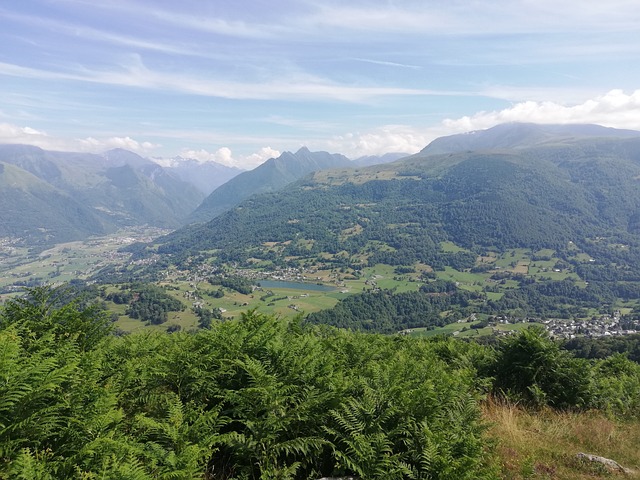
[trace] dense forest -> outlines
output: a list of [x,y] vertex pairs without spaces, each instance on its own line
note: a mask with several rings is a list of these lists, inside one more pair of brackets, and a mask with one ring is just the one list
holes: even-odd
[[[307,315],[306,321],[313,324],[322,324],[362,331],[382,333],[393,333],[410,328],[442,326],[471,313],[470,302],[475,299],[480,299],[481,295],[459,290],[450,282],[436,282],[424,286],[417,292],[395,293],[384,290],[371,291],[350,296],[338,303],[336,307]],[[442,313],[455,309],[455,315],[443,317]]]
[[126,290],[124,284],[119,291],[109,293],[104,296],[105,300],[110,300],[117,304],[122,304],[127,305],[126,314],[131,318],[136,319],[153,324],[162,324],[168,320],[168,312],[185,310],[185,306],[178,300],[167,294],[164,289],[152,284],[133,284]]
[[166,334],[148,332],[121,337],[111,336],[111,320],[104,310],[64,288],[38,287],[4,305],[0,315],[0,476],[7,478],[103,478],[312,479],[328,476],[354,475],[366,479],[475,479],[497,477],[478,407],[489,396],[504,396],[528,406],[576,410],[599,409],[624,418],[640,417],[640,366],[620,354],[593,360],[575,357],[548,338],[544,330],[532,328],[490,347],[443,337],[425,339],[367,334],[275,318],[249,311],[239,320],[211,323],[209,330]]

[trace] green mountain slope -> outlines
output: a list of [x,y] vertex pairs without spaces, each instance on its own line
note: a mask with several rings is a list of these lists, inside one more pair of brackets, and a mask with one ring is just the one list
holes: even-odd
[[62,231],[62,225],[80,224],[81,228],[75,230],[64,227],[68,234],[59,236],[49,234],[30,237],[30,241],[54,242],[71,239],[77,239],[126,226],[146,224],[163,227],[177,227],[201,200],[203,195],[189,184],[170,174],[158,165],[131,152],[117,149],[101,155],[67,152],[52,152],[29,146],[17,145],[0,145],[0,160],[20,170],[31,177],[31,194],[41,197],[47,196],[53,191],[80,206],[82,213],[74,212],[73,208],[53,209],[56,204],[52,199],[50,210],[46,202],[36,206],[11,190],[8,184],[3,185],[1,209],[10,212],[21,212],[14,217],[12,231],[34,231],[34,222],[42,216],[41,227],[48,231]]
[[577,141],[589,139],[626,138],[640,137],[640,132],[636,131],[608,128],[597,125],[545,125],[526,123],[509,123],[496,126],[489,129],[442,137],[435,140],[422,150],[420,154],[427,154],[431,155],[467,151],[517,149],[531,148],[535,146],[570,145]]
[[487,249],[542,248],[565,249],[569,242],[577,242],[587,251],[598,252],[601,237],[629,246],[614,255],[638,258],[636,233],[640,222],[640,138],[606,138],[598,136],[549,143],[519,149],[432,155],[424,152],[394,163],[355,170],[348,169],[318,172],[278,192],[254,197],[206,224],[181,230],[163,240],[158,251],[183,256],[217,249],[217,258],[238,261],[248,258],[275,259],[269,242],[289,242],[279,254],[281,259],[298,254],[315,255],[320,253],[358,255],[368,261],[404,265],[419,261],[435,266],[456,263],[456,255],[441,251],[440,242],[447,241],[478,252]]
[[302,148],[295,153],[286,152],[277,158],[269,160],[253,170],[238,175],[211,193],[189,217],[189,223],[207,221],[228,210],[255,194],[278,191],[293,182],[314,171],[351,165],[350,161],[342,155],[330,154],[326,152],[311,152],[306,148]]
[[20,237],[29,243],[37,243],[43,240],[55,239],[59,241],[71,240],[92,234],[105,232],[105,225],[95,216],[93,212],[64,193],[32,174],[13,165],[0,162],[0,203],[3,207],[0,211],[0,236]]

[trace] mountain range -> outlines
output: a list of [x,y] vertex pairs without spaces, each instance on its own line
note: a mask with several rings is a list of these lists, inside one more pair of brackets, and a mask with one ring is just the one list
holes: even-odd
[[181,229],[161,240],[158,251],[183,257],[204,251],[214,251],[221,260],[245,261],[249,258],[275,261],[322,254],[351,256],[370,263],[380,262],[395,265],[410,265],[417,261],[432,265],[443,265],[457,260],[439,247],[446,240],[463,248],[478,251],[518,248],[565,250],[572,243],[595,256],[611,245],[625,245],[620,249],[609,248],[606,254],[628,264],[628,258],[640,259],[640,245],[637,235],[640,229],[640,132],[623,131],[594,126],[544,126],[528,124],[510,124],[483,131],[438,139],[417,154],[391,163],[356,169],[344,168],[315,172],[278,191],[251,197],[207,223]]
[[45,151],[37,147],[18,145],[0,145],[0,198],[2,209],[2,220],[0,224],[0,236],[19,237],[27,244],[54,243],[85,238],[90,235],[102,234],[127,226],[145,224],[174,229],[199,203],[204,195],[155,163],[131,152],[119,149],[109,151],[101,155],[78,153]]
[[527,123],[506,123],[484,130],[470,132],[437,138],[424,148],[419,154],[424,155],[431,155],[467,151],[481,151],[516,150],[530,148],[534,146],[555,146],[563,144],[569,145],[579,141],[603,139],[628,138],[638,137],[640,132],[631,130],[609,128],[598,125],[586,124],[546,125]]
[[410,153],[398,152],[392,152],[382,155],[374,155],[364,156],[357,158],[352,161],[352,166],[357,167],[362,167],[393,162],[394,161],[406,157],[410,155]]
[[203,195],[207,196],[217,188],[244,171],[236,167],[231,167],[212,161],[203,162],[190,158],[183,158],[178,156],[173,158],[168,161],[160,161],[153,159],[169,172],[175,174],[178,178],[195,186]]
[[[183,159],[165,168],[128,150],[116,149],[100,155],[80,153],[50,152],[32,146],[0,145],[0,204],[2,208],[1,236],[22,237],[26,243],[55,243],[113,231],[121,227],[142,224],[171,228],[189,223],[206,222],[198,227],[188,227],[163,240],[165,250],[176,251],[177,243],[189,251],[215,248],[226,243],[222,231],[232,229],[238,239],[254,238],[256,245],[294,233],[299,238],[313,238],[314,245],[358,244],[389,234],[389,224],[382,217],[389,215],[407,219],[390,236],[409,235],[417,223],[426,240],[448,239],[466,247],[488,246],[551,245],[592,232],[609,235],[634,233],[640,224],[640,203],[636,178],[640,178],[640,132],[587,125],[505,124],[486,130],[435,139],[419,153],[388,163],[403,154],[361,158],[354,162],[342,155],[302,149],[273,158],[251,171],[243,172],[216,164],[201,164]],[[355,228],[360,234],[346,236],[330,231],[328,223],[323,234],[315,232],[328,216],[343,229]],[[267,215],[268,227],[259,223]]]
[[278,190],[311,172],[334,167],[349,167],[390,161],[403,154],[365,157],[352,162],[343,156],[301,149],[295,153],[286,152],[248,172],[214,162],[205,162],[177,157],[168,161],[149,159],[123,149],[114,149],[99,155],[83,153],[46,151],[36,147],[21,145],[0,145],[0,204],[1,210],[0,237],[20,238],[27,245],[57,243],[107,233],[126,226],[145,225],[172,228],[191,222],[207,221],[255,194]]
[[253,195],[278,191],[295,181],[312,172],[322,170],[339,167],[350,167],[354,165],[346,156],[324,152],[310,152],[305,146],[295,153],[284,152],[277,158],[270,159],[254,169],[240,174],[212,192],[189,217],[188,222],[194,223],[207,221],[236,206]]

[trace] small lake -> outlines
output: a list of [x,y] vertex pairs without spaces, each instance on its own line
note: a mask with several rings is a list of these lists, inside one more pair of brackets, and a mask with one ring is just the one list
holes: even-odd
[[260,280],[259,283],[263,289],[279,289],[277,288],[286,289],[304,290],[313,291],[323,291],[321,292],[335,291],[337,288],[325,285],[319,285],[311,283],[292,282],[286,281],[264,280]]

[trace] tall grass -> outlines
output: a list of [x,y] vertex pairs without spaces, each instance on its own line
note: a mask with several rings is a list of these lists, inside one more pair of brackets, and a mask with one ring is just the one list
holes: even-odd
[[[610,419],[601,412],[561,412],[549,409],[529,410],[508,401],[491,398],[483,404],[483,416],[489,425],[488,434],[492,440],[501,477],[510,480],[531,479],[582,480],[602,478],[640,479],[640,420]],[[610,471],[598,463],[579,460],[576,456],[580,451],[612,459],[627,468],[635,470],[632,474]]]

